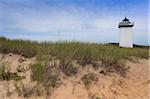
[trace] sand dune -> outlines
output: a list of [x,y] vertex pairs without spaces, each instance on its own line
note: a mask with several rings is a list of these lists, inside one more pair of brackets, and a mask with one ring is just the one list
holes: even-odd
[[[149,72],[149,63],[148,65],[149,60],[141,59],[138,60],[133,62],[129,61],[126,61],[126,66],[130,67],[129,68],[125,77],[120,76],[120,75],[113,73],[109,73],[109,75],[105,75],[98,72],[102,69],[100,68],[96,70],[95,71],[91,65],[87,65],[83,68],[79,68],[79,74],[78,72],[76,76],[68,77],[62,74],[60,78],[62,82],[59,86],[52,90],[51,95],[47,96],[45,95],[37,96],[36,94],[32,94],[28,99],[47,99],[45,98],[52,99],[148,99],[148,86],[150,82],[148,74]],[[29,65],[35,62],[35,58],[30,58],[30,59],[22,57],[22,56],[10,53],[11,54],[0,54],[0,63],[6,63],[6,61],[11,72],[16,72],[18,68],[22,68],[23,72],[20,72],[19,75],[24,75],[25,79],[22,80],[17,82],[12,80],[8,81],[0,81],[0,95],[1,99],[26,99],[22,96],[18,96],[15,85],[16,83],[19,85],[23,84],[26,88],[32,88],[38,83],[31,81],[30,77],[31,73],[31,72],[29,68]],[[81,80],[81,77],[88,73],[94,73],[96,76],[97,80],[93,82],[90,86],[86,87]],[[7,95],[9,91],[10,95]]]

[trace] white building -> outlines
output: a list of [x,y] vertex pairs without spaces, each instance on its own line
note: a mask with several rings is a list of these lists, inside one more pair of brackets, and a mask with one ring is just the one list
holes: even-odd
[[133,37],[133,32],[132,28],[134,25],[134,23],[129,21],[130,20],[125,17],[122,21],[123,22],[120,22],[118,26],[120,30],[120,39],[119,46],[122,47],[133,48],[133,38],[132,35]]

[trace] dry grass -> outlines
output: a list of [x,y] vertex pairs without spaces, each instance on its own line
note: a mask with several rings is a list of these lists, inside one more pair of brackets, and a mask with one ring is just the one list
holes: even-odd
[[92,43],[94,44],[75,42],[54,42],[56,43],[48,42],[41,42],[41,43],[29,41],[17,40],[11,40],[1,37],[0,40],[0,53],[11,53],[9,52],[20,54],[26,57],[40,56],[41,57],[44,55],[48,55],[58,57],[56,58],[62,59],[66,58],[66,57],[70,59],[74,59],[86,61],[87,62],[83,62],[83,64],[86,63],[90,63],[91,60],[98,60],[114,62],[121,59],[125,58],[128,59],[131,57],[147,58],[149,57],[149,53],[148,51],[149,47],[136,47],[132,49],[128,48],[121,48],[114,44],[100,44]]
[[[49,82],[50,86],[55,86],[55,84],[57,80],[57,78],[55,79],[56,75],[55,77],[47,77],[47,79],[44,79],[45,73],[50,73],[52,65],[51,67],[49,64],[46,64],[54,58],[60,61],[59,68],[65,75],[69,76],[73,75],[77,73],[78,69],[76,68],[72,65],[72,61],[75,60],[81,65],[83,66],[88,64],[92,64],[96,68],[100,66],[102,66],[107,70],[105,71],[110,72],[114,71],[122,75],[125,75],[125,72],[126,68],[125,68],[123,63],[119,62],[122,60],[127,59],[132,59],[132,57],[137,58],[149,58],[149,47],[142,46],[137,46],[134,48],[120,48],[118,45],[114,44],[102,44],[90,43],[70,42],[54,42],[56,43],[48,42],[41,42],[41,43],[29,41],[17,40],[12,40],[1,37],[0,38],[0,53],[16,53],[28,58],[35,57],[37,58],[37,63],[31,66],[31,67],[33,74],[32,76],[33,80]],[[92,61],[101,61],[102,65],[95,65],[96,63]],[[51,82],[47,81],[49,79],[53,79],[55,80]],[[43,64],[41,62],[43,61],[47,61],[47,62]],[[50,70],[48,71],[45,70]]]

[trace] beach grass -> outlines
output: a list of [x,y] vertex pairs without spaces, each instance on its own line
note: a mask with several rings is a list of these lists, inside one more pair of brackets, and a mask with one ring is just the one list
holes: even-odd
[[149,58],[149,47],[147,46],[131,48],[121,48],[117,45],[113,44],[103,44],[89,43],[71,42],[49,42],[42,42],[40,43],[31,41],[17,40],[13,40],[7,39],[3,37],[0,37],[0,53],[16,53],[29,58],[36,56],[40,59],[43,57],[41,56],[53,56],[61,60],[61,59],[65,59],[84,60],[96,60],[115,61],[122,59],[128,59],[132,57],[139,58]]
[[[105,70],[100,72],[104,73],[102,74],[107,74],[107,72],[112,72],[112,70],[117,73],[125,77],[127,68],[124,66],[125,62],[123,61],[127,60],[142,59],[140,58],[148,59],[149,57],[149,46],[136,46],[133,48],[121,48],[116,44],[103,44],[91,43],[71,42],[67,41],[61,42],[40,42],[21,40],[12,40],[2,37],[0,37],[0,53],[6,54],[9,53],[13,53],[21,55],[27,58],[37,57],[36,58],[36,63],[30,66],[32,73],[31,78],[32,76],[32,80],[37,81],[45,86],[45,88],[53,87],[57,86],[60,82],[59,78],[60,72],[61,72],[67,76],[71,76],[76,74],[78,72],[78,68],[73,66],[73,61],[75,61],[81,66],[85,66],[88,64],[92,64],[95,69],[100,66],[101,66],[106,69]],[[83,80],[85,84],[90,82],[92,81],[90,77],[93,77],[84,75]],[[51,61],[54,60],[54,64],[49,64],[50,60]],[[100,60],[101,64],[97,64]],[[59,61],[59,64],[55,64]]]

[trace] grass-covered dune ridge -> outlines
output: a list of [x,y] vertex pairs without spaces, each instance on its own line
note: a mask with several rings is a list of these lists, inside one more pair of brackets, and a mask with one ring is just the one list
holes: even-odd
[[38,57],[40,57],[44,55],[49,55],[54,56],[60,59],[68,58],[70,59],[94,60],[101,60],[116,61],[122,59],[129,59],[130,57],[148,58],[149,56],[149,47],[143,47],[127,48],[121,48],[117,45],[113,44],[96,44],[92,43],[92,44],[87,43],[73,42],[58,42],[54,43],[50,42],[41,42],[41,43],[29,41],[17,40],[12,40],[1,37],[0,40],[0,53],[11,53],[9,52],[20,54],[26,57],[40,56]]
[[[60,60],[60,68],[67,73],[69,72],[69,74],[73,72],[74,72],[75,68],[71,68],[72,61],[76,60],[77,62],[83,66],[87,64],[92,64],[94,67],[95,68],[99,67],[99,64],[97,64],[97,61],[101,61],[101,65],[102,65],[105,67],[109,67],[108,71],[113,66],[118,69],[121,67],[123,68],[124,60],[123,62],[119,60],[129,59],[127,60],[137,58],[149,58],[149,47],[145,47],[137,46],[134,48],[121,48],[116,44],[101,44],[91,43],[71,42],[40,42],[42,43],[37,42],[20,40],[12,40],[1,37],[0,40],[0,53],[5,53],[3,54],[12,53],[16,53],[28,58],[35,57],[36,57],[37,61],[41,62],[42,61],[51,61],[52,58],[54,58],[58,60]],[[69,71],[66,70],[68,69]]]

